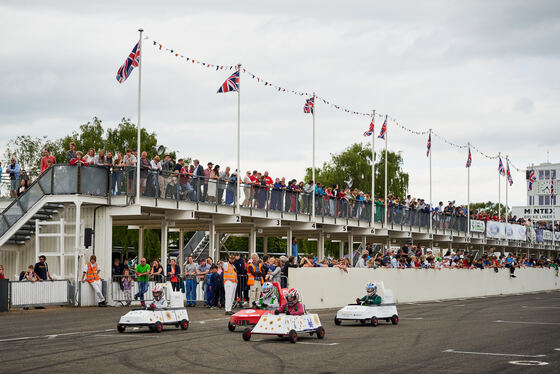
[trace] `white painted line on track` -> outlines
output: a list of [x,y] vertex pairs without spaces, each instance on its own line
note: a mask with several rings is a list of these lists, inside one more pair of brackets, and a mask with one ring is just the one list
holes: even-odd
[[528,366],[542,366],[550,364],[548,362],[540,361],[510,361],[507,363],[515,365]]
[[223,318],[219,318],[204,320],[198,321],[198,323],[203,324],[205,324],[207,322],[216,321],[227,320],[231,319],[229,317],[225,317]]
[[311,342],[296,342],[296,344],[301,344],[314,345],[331,346],[337,345],[341,343],[335,342],[331,343],[327,343]]
[[499,356],[521,357],[537,358],[546,356],[545,354],[531,355],[517,354],[497,353],[481,352],[461,351],[450,349],[448,349],[441,352],[446,353],[450,353],[467,354],[478,355]]
[[451,306],[459,307],[463,307],[466,305],[462,304],[456,304],[458,305],[453,305]]
[[413,320],[422,320],[425,318],[421,317],[399,317],[400,319]]
[[553,350],[557,351],[560,351],[560,348],[556,348]]
[[543,325],[560,325],[560,323],[550,322],[539,322],[519,321],[511,321],[497,320],[493,322],[500,323],[520,324],[524,324]]
[[92,336],[101,337],[125,337],[126,339],[127,335],[126,334],[122,334],[118,333],[120,334],[96,334]]
[[59,336],[66,336],[84,334],[92,334],[102,332],[112,331],[115,329],[107,329],[103,330],[85,331],[84,331],[54,334],[36,336],[24,337],[12,338],[4,339],[0,339],[0,342],[6,342],[17,341],[35,339],[45,338],[49,339],[53,339]]
[[535,309],[560,309],[560,306],[522,306],[522,308]]

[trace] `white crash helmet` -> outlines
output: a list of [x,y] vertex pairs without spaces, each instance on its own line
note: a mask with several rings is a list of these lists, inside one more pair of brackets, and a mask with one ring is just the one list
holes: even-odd
[[270,282],[265,282],[262,286],[262,291],[263,297],[271,297],[274,291],[274,287],[272,283]]
[[373,296],[376,294],[377,288],[376,284],[373,282],[369,282],[366,286],[366,291],[368,296]]
[[300,298],[300,294],[298,290],[293,288],[292,288],[287,291],[286,298],[287,304],[291,306],[295,305],[299,302]]
[[163,293],[163,288],[161,285],[157,284],[156,284],[152,291],[152,293],[154,300],[158,301],[162,299]]

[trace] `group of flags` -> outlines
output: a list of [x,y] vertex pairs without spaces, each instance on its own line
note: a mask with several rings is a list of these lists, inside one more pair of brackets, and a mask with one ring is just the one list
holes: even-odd
[[[119,68],[117,72],[116,78],[119,83],[123,83],[130,75],[135,67],[139,66],[141,55],[140,40],[135,45],[123,64]],[[229,76],[219,88],[217,93],[239,92],[240,72],[241,71],[237,70]],[[513,181],[509,166],[509,160],[507,160],[507,164],[505,169],[501,157],[499,157],[498,171],[501,176],[505,175],[510,186],[513,185]],[[303,109],[304,113],[314,114],[315,94],[312,97],[306,100]],[[379,134],[377,138],[386,139],[387,131],[387,122],[388,116],[386,115]],[[534,169],[529,172],[528,187],[531,192],[533,184],[536,182],[536,175]],[[363,135],[366,136],[372,136],[374,133],[374,117],[373,115],[368,129]],[[468,154],[466,163],[466,167],[470,169],[472,162],[472,157],[470,145],[468,147]],[[428,136],[426,157],[429,157],[431,150],[431,131]],[[551,194],[554,194],[554,185],[552,181],[551,190]]]

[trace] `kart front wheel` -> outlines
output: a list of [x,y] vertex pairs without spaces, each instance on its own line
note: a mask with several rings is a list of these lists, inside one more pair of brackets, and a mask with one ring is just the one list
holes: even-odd
[[163,325],[159,321],[155,323],[154,328],[155,332],[160,333],[161,333],[163,329]]
[[117,327],[118,332],[120,333],[124,333],[126,328],[127,327],[121,324],[118,324]]
[[399,317],[397,315],[393,315],[391,318],[391,320],[392,324],[397,325],[399,322]]
[[236,327],[236,325],[230,322],[228,322],[228,330],[231,332],[235,331]]
[[323,327],[321,326],[316,329],[317,338],[319,339],[323,339],[325,335],[325,331]]
[[342,321],[341,320],[341,319],[335,317],[334,321],[335,325],[340,325]]
[[297,339],[297,334],[295,330],[290,330],[288,334],[289,340],[292,343],[296,343]]
[[189,322],[186,320],[182,320],[180,323],[180,325],[181,329],[186,330],[187,330],[189,326]]
[[249,328],[245,328],[242,334],[242,336],[244,341],[249,341],[251,337],[251,330]]
[[371,318],[371,326],[375,327],[378,326],[378,320],[375,316]]

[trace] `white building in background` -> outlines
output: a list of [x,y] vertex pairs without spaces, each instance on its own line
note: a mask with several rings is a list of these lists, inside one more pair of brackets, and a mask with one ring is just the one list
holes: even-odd
[[[556,176],[560,176],[560,163],[552,163],[547,162],[537,165],[527,166],[526,176],[527,206],[522,206],[512,207],[512,215],[520,217],[534,221],[551,221],[560,220],[560,207],[557,206],[557,195],[560,188],[559,181]],[[532,183],[532,188],[529,188],[530,184],[530,177],[533,171],[536,181]]]
[[[556,206],[556,197],[559,186],[558,185],[557,175],[560,175],[560,163],[553,164],[548,162],[537,165],[528,166],[526,173],[527,193],[527,206]],[[531,190],[529,190],[529,179],[531,171],[535,172],[536,181],[533,185]]]

